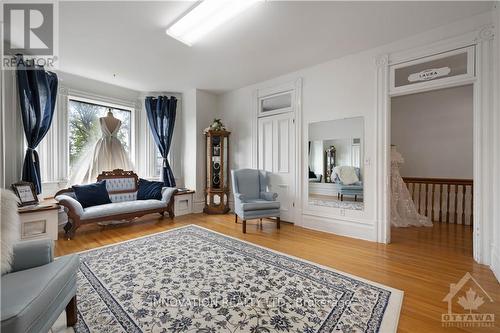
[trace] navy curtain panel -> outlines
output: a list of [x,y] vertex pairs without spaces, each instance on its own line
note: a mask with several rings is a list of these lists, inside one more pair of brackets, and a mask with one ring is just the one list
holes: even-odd
[[175,179],[167,158],[169,153],[173,135],[176,114],[177,100],[175,97],[160,96],[158,97],[146,97],[145,104],[148,120],[154,140],[163,159],[162,178],[164,185],[168,187],[176,187]]
[[51,72],[45,71],[43,67],[36,66],[29,62],[20,58],[16,71],[17,77],[19,97],[23,125],[28,147],[25,156],[22,173],[22,180],[33,183],[36,190],[37,194],[41,194],[41,178],[39,158],[38,154],[35,149],[44,137],[51,126],[57,94],[58,80],[57,75]]

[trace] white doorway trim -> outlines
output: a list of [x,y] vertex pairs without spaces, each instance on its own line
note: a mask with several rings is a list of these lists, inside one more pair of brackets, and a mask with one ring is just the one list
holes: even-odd
[[265,97],[276,95],[288,92],[292,92],[293,99],[292,102],[292,110],[287,112],[294,112],[295,136],[295,141],[293,146],[295,150],[295,176],[295,190],[293,194],[294,202],[294,221],[288,222],[301,223],[302,211],[300,196],[302,190],[301,173],[301,167],[302,137],[302,77],[297,79],[268,87],[259,88],[255,90],[252,96],[252,108],[253,112],[252,123],[252,168],[258,169],[258,118],[263,116],[260,111],[260,101]]
[[[454,82],[452,86],[464,85],[471,82],[474,87],[474,200],[473,214],[474,218],[473,235],[473,256],[476,261],[483,264],[490,264],[491,260],[493,221],[499,221],[494,212],[492,198],[498,197],[498,189],[494,188],[494,170],[497,162],[494,161],[495,138],[494,131],[499,131],[498,124],[494,123],[493,86],[493,51],[494,29],[493,25],[488,25],[476,31],[454,38],[404,52],[380,55],[375,62],[377,74],[376,78],[377,150],[376,162],[377,168],[377,242],[390,243],[390,103],[389,82],[389,69],[391,65],[447,51],[470,46],[475,46],[475,77],[467,82]],[[436,89],[435,86],[428,89]]]

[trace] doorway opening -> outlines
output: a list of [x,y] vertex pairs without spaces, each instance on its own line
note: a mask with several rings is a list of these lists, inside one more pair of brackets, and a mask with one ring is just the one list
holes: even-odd
[[[458,248],[471,256],[473,252],[473,210],[474,120],[474,90],[472,84],[391,97],[391,192],[398,193],[399,173],[408,192],[391,195],[391,241],[396,242],[406,242],[413,238],[425,238],[438,247]],[[405,203],[402,197],[409,194],[410,201]]]

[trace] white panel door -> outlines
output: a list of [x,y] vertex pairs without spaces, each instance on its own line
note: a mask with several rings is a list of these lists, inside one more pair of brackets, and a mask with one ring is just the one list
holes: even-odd
[[294,222],[295,174],[295,127],[293,117],[293,113],[284,113],[276,115],[258,118],[258,168],[270,172],[270,191],[278,193],[278,199],[281,204],[281,218],[285,221]]

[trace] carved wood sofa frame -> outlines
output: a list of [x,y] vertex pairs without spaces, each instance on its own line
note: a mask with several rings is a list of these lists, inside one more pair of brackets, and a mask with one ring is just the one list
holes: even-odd
[[[175,191],[171,197],[166,207],[146,210],[140,210],[135,212],[111,215],[102,217],[81,220],[79,215],[75,211],[73,207],[60,202],[61,205],[67,208],[68,221],[64,227],[65,233],[69,240],[73,238],[77,229],[82,225],[108,221],[125,220],[141,217],[148,214],[158,213],[163,217],[166,211],[169,215],[170,219],[174,219],[174,201]],[[104,171],[97,177],[97,181],[120,178],[134,178],[135,189],[126,190],[108,191],[109,195],[132,193],[138,191],[138,184],[139,176],[132,171],[125,171],[121,169],[116,169],[112,171]],[[57,192],[54,197],[60,195],[74,192],[73,188],[66,188]]]

